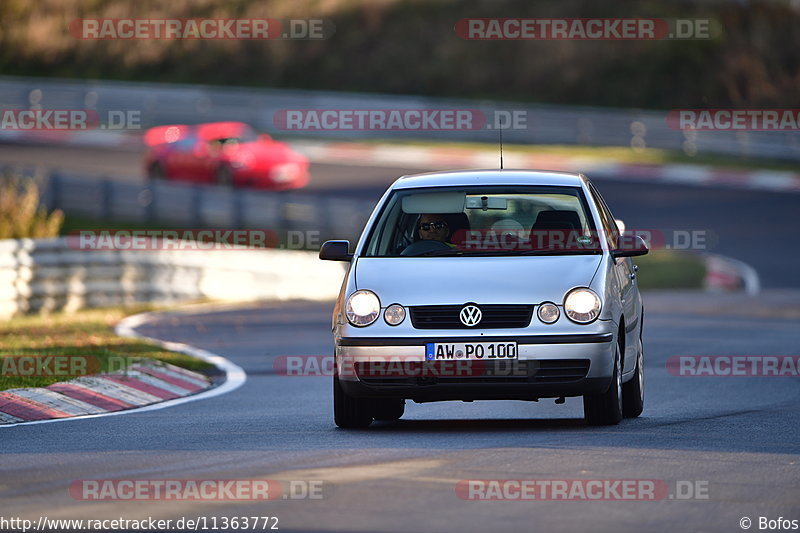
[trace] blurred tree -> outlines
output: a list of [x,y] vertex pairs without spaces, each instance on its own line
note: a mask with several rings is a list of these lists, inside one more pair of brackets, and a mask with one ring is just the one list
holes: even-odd
[[[800,6],[789,1],[686,1],[640,0],[622,3],[615,0],[268,0],[137,0],[1,0],[0,5],[0,70],[3,74],[263,86],[517,100],[553,103],[671,109],[681,107],[800,107]],[[610,17],[709,20],[717,31],[712,39],[609,41],[473,41],[460,39],[453,29],[458,20],[473,17],[546,18]],[[335,25],[335,34],[324,40],[229,40],[174,39],[104,40],[79,39],[70,33],[70,24],[81,18],[227,18],[323,19]]]
[[58,236],[64,217],[60,209],[48,214],[46,210],[40,206],[40,197],[38,185],[31,180],[23,180],[16,177],[4,178],[0,182],[0,239],[23,238],[45,238]]

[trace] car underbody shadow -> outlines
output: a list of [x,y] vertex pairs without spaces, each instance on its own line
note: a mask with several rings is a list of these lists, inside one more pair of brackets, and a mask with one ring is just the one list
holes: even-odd
[[430,433],[465,432],[473,433],[478,432],[517,431],[524,430],[583,429],[592,428],[581,418],[561,418],[555,419],[534,418],[530,419],[447,419],[408,420],[384,421],[374,421],[368,431],[416,431]]

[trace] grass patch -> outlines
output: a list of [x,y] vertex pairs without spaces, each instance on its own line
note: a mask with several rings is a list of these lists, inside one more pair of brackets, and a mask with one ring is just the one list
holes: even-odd
[[59,313],[46,316],[25,316],[13,318],[0,325],[0,385],[0,390],[24,387],[42,387],[61,381],[66,381],[76,377],[68,365],[53,375],[21,376],[23,365],[5,359],[14,356],[42,357],[49,356],[82,356],[69,359],[70,364],[81,363],[78,368],[88,368],[92,373],[114,370],[142,358],[155,359],[181,367],[201,372],[214,367],[211,364],[184,354],[167,351],[158,346],[142,340],[120,337],[113,332],[114,325],[127,315],[152,309],[151,305],[132,308],[116,308],[83,310],[73,313]]
[[32,181],[24,181],[20,176],[7,173],[0,174],[0,239],[39,238],[53,237],[59,232],[64,216],[60,209],[48,214],[44,207],[40,205],[40,194],[39,185]]
[[702,289],[706,270],[702,257],[694,254],[669,250],[655,250],[644,256],[634,258],[634,263],[640,266],[637,275],[639,286],[642,290],[657,289]]

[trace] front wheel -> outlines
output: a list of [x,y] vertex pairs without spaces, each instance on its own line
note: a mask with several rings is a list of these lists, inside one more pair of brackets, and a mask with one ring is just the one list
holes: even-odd
[[343,428],[365,428],[371,424],[373,418],[372,411],[367,399],[354,397],[346,394],[342,387],[338,376],[333,376],[333,389],[334,421],[337,426]]
[[584,395],[583,399],[584,407],[584,416],[587,423],[591,425],[615,425],[619,423],[623,416],[622,394],[621,371],[621,356],[619,344],[617,342],[615,352],[615,358],[611,383],[607,391],[599,394]]

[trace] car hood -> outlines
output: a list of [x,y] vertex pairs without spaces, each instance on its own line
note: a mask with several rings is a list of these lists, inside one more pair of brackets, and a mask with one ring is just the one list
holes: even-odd
[[551,301],[560,304],[565,293],[571,288],[589,285],[602,259],[602,254],[590,255],[509,257],[358,258],[356,263],[355,282],[357,289],[369,289],[377,293],[383,307],[396,302],[406,306],[415,305],[460,304],[470,302],[489,304],[518,304]]

